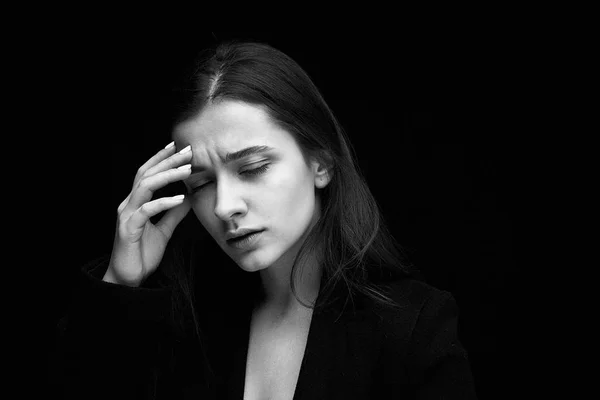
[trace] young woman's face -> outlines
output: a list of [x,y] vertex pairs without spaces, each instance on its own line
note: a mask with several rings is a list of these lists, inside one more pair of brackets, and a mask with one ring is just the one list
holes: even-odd
[[[290,262],[302,243],[308,231],[320,216],[320,205],[315,193],[315,187],[323,187],[328,183],[317,163],[313,161],[307,165],[298,146],[290,133],[276,126],[261,108],[242,102],[224,101],[209,105],[197,116],[176,126],[172,135],[179,150],[191,144],[192,156],[192,173],[184,182],[187,188],[195,215],[223,250],[244,270],[255,271],[269,267],[276,263]],[[244,249],[235,248],[226,241],[226,233],[244,228],[264,230],[252,246]],[[227,162],[227,155],[257,146],[267,150]]]

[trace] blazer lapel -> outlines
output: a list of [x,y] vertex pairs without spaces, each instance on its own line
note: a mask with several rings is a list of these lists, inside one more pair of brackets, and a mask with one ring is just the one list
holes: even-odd
[[[353,378],[346,376],[348,370],[354,370],[352,363],[347,357],[358,359],[355,354],[348,354],[348,350],[356,349],[356,345],[351,337],[362,320],[364,314],[360,308],[355,309],[351,300],[346,301],[347,291],[338,286],[333,290],[331,303],[324,309],[315,309],[312,316],[304,355],[301,365],[293,400],[307,400],[330,399],[340,394],[338,382],[343,382]],[[234,400],[243,399],[248,346],[250,333],[251,309],[249,309],[240,336],[240,340],[236,345],[233,370],[227,385],[227,399]],[[319,305],[322,296],[320,291],[317,301]]]
[[314,312],[312,317],[305,351],[294,395],[293,400],[314,400],[321,399],[324,394],[328,392],[329,379],[335,371],[336,364],[339,359],[339,351],[344,348],[344,337],[342,327],[343,321],[340,319],[336,322],[332,312],[330,310],[323,312]]

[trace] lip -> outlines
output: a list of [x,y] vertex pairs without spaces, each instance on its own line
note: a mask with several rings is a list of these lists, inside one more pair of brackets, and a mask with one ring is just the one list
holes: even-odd
[[251,233],[249,236],[239,240],[233,239],[228,239],[227,244],[231,247],[237,249],[248,249],[254,246],[258,241],[261,237],[263,231],[250,231]]
[[230,241],[230,240],[240,236],[243,236],[253,232],[262,231],[263,229],[242,228],[235,231],[230,231],[225,234],[225,237],[226,241]]

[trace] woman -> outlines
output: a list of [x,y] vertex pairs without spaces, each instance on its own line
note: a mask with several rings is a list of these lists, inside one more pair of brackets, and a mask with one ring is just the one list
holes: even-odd
[[[456,335],[458,309],[452,295],[421,282],[419,272],[404,264],[399,247],[385,227],[375,201],[357,167],[347,137],[310,78],[291,58],[264,43],[229,41],[203,53],[177,102],[171,142],[139,168],[129,195],[119,206],[112,255],[84,266],[77,296],[69,315],[59,325],[61,378],[67,397],[186,398],[279,399],[476,398],[467,355]],[[209,257],[211,247],[196,240],[198,229],[176,238],[176,228],[191,209],[224,258]],[[183,182],[186,194],[153,198],[165,186]],[[164,212],[159,221],[151,219]]]

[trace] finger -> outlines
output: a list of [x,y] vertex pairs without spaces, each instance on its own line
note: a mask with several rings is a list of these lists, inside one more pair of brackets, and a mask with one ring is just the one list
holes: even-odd
[[167,212],[156,225],[157,229],[159,229],[164,234],[167,239],[170,239],[176,227],[183,219],[191,209],[191,203],[188,197],[186,196],[182,203],[174,207]]
[[171,168],[175,168],[181,165],[185,162],[189,162],[192,156],[192,152],[190,151],[188,147],[184,153],[179,152],[161,161],[157,164],[146,170],[144,174],[146,176],[150,176],[162,171],[167,170]]
[[145,203],[135,212],[131,216],[128,220],[125,227],[127,233],[131,235],[138,235],[143,229],[150,218],[164,211],[179,205],[184,201],[184,197],[173,196],[175,197],[166,197]]
[[[174,145],[164,149],[152,158],[145,164],[139,168],[133,183],[133,188],[135,188],[141,179],[146,176],[151,176],[160,171],[179,166],[183,162],[188,161],[192,153],[189,150],[183,153],[179,152],[163,160],[158,162],[158,164],[148,167],[150,163],[155,162],[160,159],[161,152],[171,152],[175,147]],[[126,199],[119,205],[118,210],[119,215],[124,210],[131,197],[131,191]]]
[[173,182],[184,179],[191,173],[190,164],[185,165],[174,169],[170,169],[142,179],[132,193],[130,199],[123,212],[126,213],[133,213],[145,203],[151,200],[155,191]]
[[122,201],[118,207],[118,214],[121,214],[123,210],[124,210],[128,203],[131,196],[131,191],[130,193],[126,198],[126,199]]
[[175,145],[171,145],[173,146],[168,146],[161,150],[143,164],[138,170],[135,177],[134,181],[134,185],[143,177],[147,170],[166,158],[176,153]]

